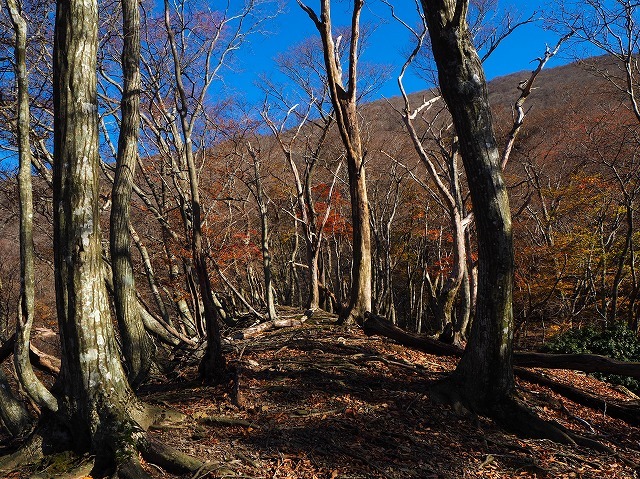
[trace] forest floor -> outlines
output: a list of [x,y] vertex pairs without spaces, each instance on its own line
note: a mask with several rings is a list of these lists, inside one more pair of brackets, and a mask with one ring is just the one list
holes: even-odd
[[[520,381],[517,388],[527,404],[545,419],[552,419],[573,430],[597,439],[617,452],[613,455],[579,447],[564,446],[545,440],[524,439],[508,434],[487,419],[458,417],[453,410],[430,401],[428,388],[454,368],[456,360],[412,351],[385,339],[365,337],[358,328],[346,329],[330,324],[334,317],[317,315],[301,327],[276,330],[251,339],[228,341],[228,360],[238,371],[239,382],[207,388],[196,381],[196,365],[179,367],[171,380],[145,386],[140,395],[148,402],[166,405],[187,415],[187,421],[151,431],[159,439],[206,462],[210,471],[187,475],[183,478],[404,478],[444,479],[479,478],[634,478],[640,477],[640,429],[568,400],[540,386]],[[557,379],[612,399],[630,399],[611,387],[586,375],[568,371],[543,372]],[[144,465],[155,478],[176,478],[151,464]],[[57,477],[43,465],[36,473],[40,477]]]

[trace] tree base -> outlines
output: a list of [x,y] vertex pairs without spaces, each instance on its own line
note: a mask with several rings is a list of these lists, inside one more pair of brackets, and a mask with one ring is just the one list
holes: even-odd
[[337,325],[344,326],[351,326],[355,325],[362,326],[364,322],[366,315],[370,313],[362,310],[358,307],[353,306],[351,307],[343,308],[340,313],[336,322]]
[[572,445],[579,445],[614,454],[612,450],[600,442],[580,435],[568,429],[554,421],[546,421],[525,405],[523,401],[514,394],[510,394],[492,401],[489,405],[479,403],[474,395],[463,393],[464,387],[454,375],[435,384],[430,391],[431,400],[437,403],[450,405],[458,415],[474,418],[479,415],[487,417],[493,420],[503,429],[518,436],[537,439],[548,439],[557,443]]
[[[151,479],[151,475],[145,471],[140,462],[140,456],[146,461],[163,468],[168,472],[178,474],[192,474],[205,468],[204,463],[154,439],[145,431],[135,424],[132,433],[126,435],[122,433],[123,428],[118,427],[101,438],[102,442],[110,446],[97,452],[94,461],[89,464],[86,460],[86,453],[95,452],[73,450],[72,435],[64,423],[51,416],[43,416],[37,428],[27,440],[13,453],[0,458],[0,475],[34,466],[50,468],[54,468],[56,477],[83,477],[88,475],[94,478]],[[166,414],[162,413],[161,420],[166,421]]]

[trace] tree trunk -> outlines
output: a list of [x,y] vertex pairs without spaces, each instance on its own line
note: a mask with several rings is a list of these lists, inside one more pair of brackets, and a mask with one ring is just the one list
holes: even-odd
[[[352,282],[349,305],[341,316],[341,322],[347,324],[354,321],[361,322],[365,312],[371,311],[372,296],[371,291],[371,247],[369,215],[369,207],[366,187],[365,172],[362,155],[357,150],[347,155],[352,214],[353,240]],[[354,120],[358,121],[355,117],[355,104],[353,108]]]
[[0,367],[0,425],[4,425],[5,429],[14,437],[26,432],[31,423],[31,419],[28,414],[24,406],[14,395],[10,388],[3,370]]
[[113,462],[118,454],[131,455],[135,452],[125,444],[130,444],[132,436],[139,428],[132,418],[137,404],[122,367],[111,321],[106,288],[104,283],[99,215],[99,187],[98,120],[96,86],[97,11],[97,0],[60,0],[57,5],[54,52],[54,157],[54,238],[56,299],[62,355],[62,367],[56,387],[64,423],[68,428],[76,450],[90,450],[104,466]]
[[298,2],[313,21],[321,36],[329,89],[341,138],[346,150],[349,182],[353,235],[352,242],[353,249],[352,276],[349,305],[340,316],[340,323],[345,324],[364,321],[364,313],[372,310],[371,271],[371,239],[365,170],[356,104],[357,98],[356,93],[359,26],[360,15],[364,0],[354,0],[350,36],[348,85],[344,86],[342,78],[342,68],[336,54],[336,46],[333,40],[330,7],[330,0],[322,0],[320,19],[310,7]]
[[131,253],[130,218],[130,206],[132,189],[138,157],[138,142],[140,118],[139,111],[141,78],[139,65],[140,55],[140,17],[138,0],[121,0],[123,20],[123,35],[122,66],[124,82],[121,103],[121,122],[118,142],[117,161],[112,192],[112,203],[110,221],[110,250],[112,265],[115,312],[122,340],[122,347],[130,383],[134,388],[141,384],[147,377],[152,364],[153,344],[144,327],[139,310]]
[[258,157],[258,153],[249,146],[249,150],[253,159],[255,178],[255,198],[258,205],[261,223],[261,245],[263,260],[263,265],[265,288],[265,301],[267,309],[267,314],[270,321],[277,320],[277,314],[275,306],[275,301],[272,278],[272,267],[270,247],[268,216],[267,204],[265,202],[262,180],[260,169],[260,160]]
[[[596,355],[582,354],[570,355],[521,352],[514,355],[514,363],[519,366],[513,369],[519,378],[545,386],[570,399],[614,417],[622,419],[633,425],[640,425],[640,409],[637,401],[613,402],[554,380],[521,366],[581,370],[587,372],[598,372],[625,375],[631,377],[640,377],[640,363],[627,363]],[[406,346],[432,354],[460,357],[464,352],[461,348],[438,341],[431,338],[408,333],[398,328],[382,317],[369,313],[362,327],[367,335],[379,335],[390,338]],[[507,402],[503,410],[512,412],[498,418],[502,424],[520,430],[533,437],[551,438],[563,442],[562,428],[555,424],[541,422],[531,412],[527,412],[511,407],[513,403]],[[501,403],[495,403],[497,408],[501,407]],[[562,433],[557,436],[558,428]]]
[[451,113],[459,139],[460,149],[470,189],[477,227],[479,264],[478,293],[475,317],[466,351],[449,383],[454,385],[460,398],[478,411],[491,411],[494,405],[511,395],[514,383],[511,360],[513,327],[512,296],[513,271],[514,267],[510,212],[507,192],[500,166],[500,158],[493,129],[484,73],[481,62],[475,50],[466,20],[468,1],[439,0],[421,0],[428,25],[432,48],[437,66],[441,91]]
[[318,260],[320,251],[319,248],[313,248],[313,246],[308,244],[307,249],[309,272],[309,298],[307,304],[307,309],[314,310],[318,309],[320,305],[319,270]]
[[202,299],[207,339],[205,354],[200,365],[200,374],[204,380],[214,383],[221,382],[224,378],[226,367],[221,345],[221,336],[219,322],[219,313],[216,307],[211,287],[206,258],[203,249],[201,205],[199,190],[198,174],[193,153],[193,147],[191,135],[193,124],[188,121],[189,106],[183,81],[182,65],[170,19],[168,0],[164,0],[164,20],[173,58],[177,95],[179,99],[179,106],[178,111],[182,132],[184,139],[183,151],[188,173],[190,196],[190,217],[184,223],[190,225],[193,266],[198,280],[199,291]]
[[14,53],[15,57],[15,69],[18,91],[18,113],[17,132],[19,159],[19,171],[18,176],[20,215],[20,250],[21,294],[19,310],[17,316],[14,364],[20,382],[29,396],[40,406],[55,412],[58,408],[57,401],[35,375],[29,358],[30,344],[30,335],[34,317],[35,285],[33,232],[33,195],[32,186],[30,132],[28,78],[26,59],[26,46],[27,24],[19,9],[16,0],[5,0],[9,12],[15,35]]
[[[589,373],[613,374],[640,379],[640,363],[620,361],[600,355],[590,354],[553,354],[533,352],[515,352],[513,356],[513,363],[518,366],[552,369],[562,369],[577,370]],[[458,346],[450,345],[426,336],[409,333],[395,326],[388,320],[380,316],[369,313],[363,325],[365,335],[378,335],[390,338],[403,345],[429,353],[447,356],[462,356],[464,350]]]

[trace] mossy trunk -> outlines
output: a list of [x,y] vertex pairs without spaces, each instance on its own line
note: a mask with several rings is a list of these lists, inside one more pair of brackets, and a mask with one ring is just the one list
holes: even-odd
[[28,414],[23,404],[16,397],[11,390],[6,377],[2,369],[0,367],[0,424],[14,437],[26,432],[31,423],[31,419]]

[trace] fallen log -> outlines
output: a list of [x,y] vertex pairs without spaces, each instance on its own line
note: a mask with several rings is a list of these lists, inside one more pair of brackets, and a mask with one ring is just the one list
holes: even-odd
[[[534,367],[550,369],[563,369],[576,370],[588,373],[598,373],[619,375],[640,379],[640,362],[625,362],[612,359],[604,356],[592,354],[554,354],[531,352],[514,352],[513,359],[514,365],[525,367]],[[378,335],[390,338],[406,346],[433,354],[451,356],[461,356],[463,352],[461,348],[427,337],[406,332],[394,325],[383,317],[366,312],[363,328],[366,335]]]
[[640,379],[640,363],[636,362],[625,362],[612,359],[604,356],[592,354],[553,354],[533,352],[514,352],[514,363],[519,366],[528,367],[536,367],[550,369],[564,369],[577,370],[589,373],[599,372],[599,373],[620,375]]
[[[33,344],[30,344],[30,359],[33,366],[42,371],[53,376],[57,376],[60,371],[60,360],[41,351],[34,347]],[[14,333],[11,337],[0,346],[0,364],[14,353],[15,343],[16,337]]]
[[254,337],[269,331],[289,327],[298,327],[302,325],[306,319],[304,315],[300,320],[292,319],[278,319],[267,321],[245,329],[237,333],[233,337],[233,339],[246,339],[252,337]]
[[41,351],[31,344],[30,347],[30,360],[34,367],[53,376],[57,376],[59,374],[61,366],[61,360],[53,356],[47,354]]
[[427,337],[407,332],[403,330],[381,316],[366,311],[365,316],[365,320],[362,327],[364,332],[367,336],[377,335],[386,337],[392,339],[401,344],[421,351],[442,356],[461,356],[463,352],[462,348]]

